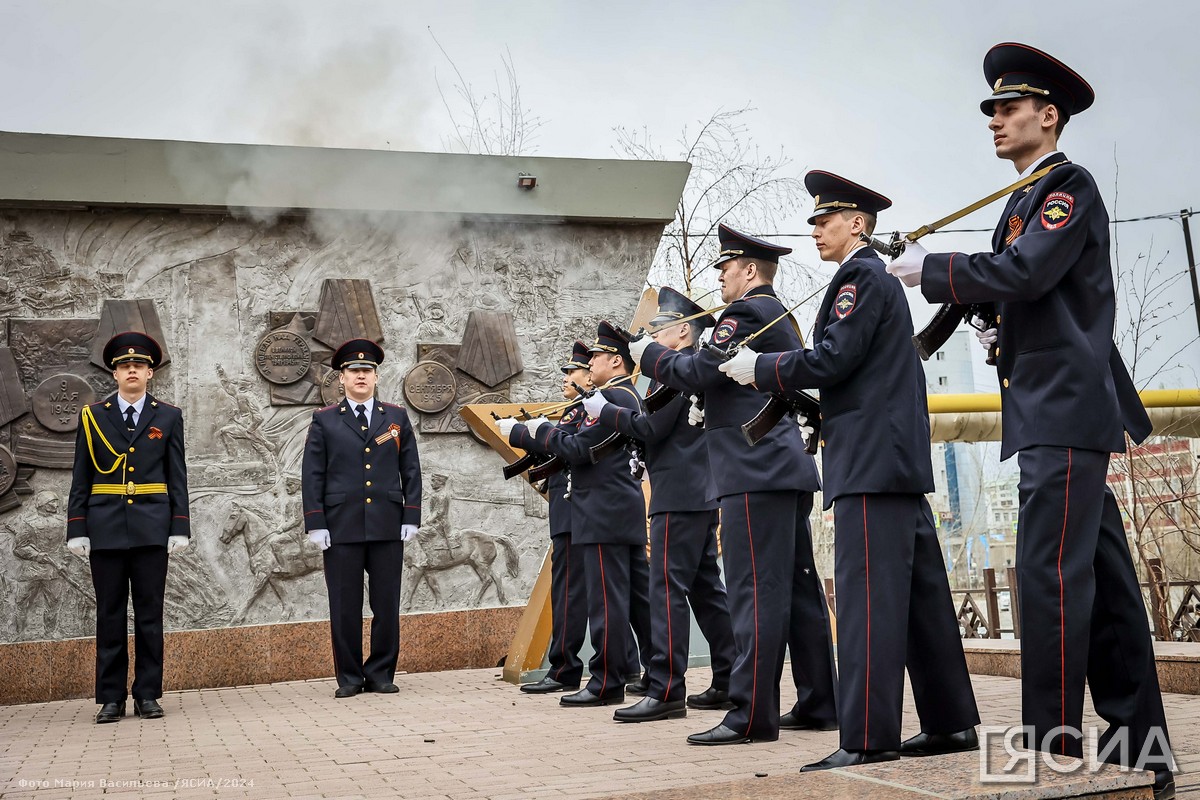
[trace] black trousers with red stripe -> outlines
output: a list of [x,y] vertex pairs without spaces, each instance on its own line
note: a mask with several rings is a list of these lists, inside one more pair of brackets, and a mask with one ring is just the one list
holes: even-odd
[[[720,498],[722,551],[736,653],[728,691],[736,707],[727,714],[722,724],[755,740],[768,741],[778,739],[780,708],[780,683],[786,646],[791,642],[794,668],[808,679],[804,697],[807,715],[829,714],[836,704],[832,667],[827,610],[818,575],[812,565],[811,541],[806,517],[799,520],[800,492],[782,491],[731,495]],[[797,548],[807,549],[807,556],[796,557]],[[795,626],[795,634],[789,634],[789,625]]]
[[120,550],[92,550],[89,559],[97,603],[95,696],[97,703],[124,702],[127,696],[128,649],[127,608],[131,598],[134,614],[134,634],[135,654],[132,696],[139,700],[157,699],[162,696],[164,645],[163,616],[168,557],[165,546],[146,546]]
[[633,636],[629,637],[628,659],[630,666],[629,677],[640,677],[641,672],[649,670],[653,651],[652,645],[651,616],[649,597],[650,574],[645,546],[630,548],[629,585],[629,618]]
[[[788,641],[791,668],[797,699],[790,712],[799,719],[820,728],[837,721],[836,687],[837,683],[832,644],[829,639],[829,615],[823,587],[816,569],[812,550],[810,517],[815,501],[811,492],[799,492],[796,519],[796,544],[793,565],[793,577]],[[811,631],[815,625],[825,631],[825,638],[819,649],[812,651]]]
[[588,619],[593,654],[589,662],[590,677],[586,688],[598,696],[605,696],[624,691],[625,676],[637,673],[639,666],[630,652],[636,652],[631,642],[632,632],[630,625],[631,567],[637,557],[645,564],[644,548],[636,545],[604,544],[583,545],[587,595]]
[[587,602],[584,547],[571,543],[571,534],[567,532],[551,536],[551,602],[552,630],[548,653],[549,669],[547,675],[555,680],[568,685],[576,685],[580,682],[583,666],[579,653],[587,632]]
[[716,532],[718,517],[716,510],[695,512],[663,512],[651,516],[650,599],[652,652],[649,671],[650,685],[647,695],[663,701],[682,700],[686,695],[684,676],[688,665],[690,630],[689,605],[710,648],[714,688],[727,690],[734,657],[734,642],[725,588],[721,581],[717,560]]
[[922,732],[952,733],[976,726],[979,720],[940,547],[928,502],[922,494],[866,494],[841,496],[835,500],[835,579],[837,608],[841,748],[851,751],[897,750],[900,746],[904,675],[907,666]]
[[[361,686],[367,683],[387,684],[393,681],[398,660],[400,635],[399,614],[404,543],[398,540],[335,544],[324,551],[324,571],[330,610],[330,626],[336,676],[338,686]],[[362,643],[362,616],[364,572],[367,577],[368,601],[372,614],[369,655],[364,663]]]
[[[1075,756],[1082,754],[1082,741],[1076,735],[1051,735],[1057,727],[1081,730],[1085,677],[1096,711],[1110,726],[1100,737],[1100,751],[1113,736],[1128,737],[1127,761],[1136,761],[1149,742],[1149,759],[1136,765],[1149,770],[1170,767],[1165,719],[1145,607],[1127,543],[1119,507],[1106,484],[1109,453],[1045,446],[1022,450],[1018,455],[1020,469],[1017,562],[1021,625],[1022,697],[1023,723],[1032,728],[1031,748]],[[1105,757],[1119,764],[1122,757],[1119,747]]]

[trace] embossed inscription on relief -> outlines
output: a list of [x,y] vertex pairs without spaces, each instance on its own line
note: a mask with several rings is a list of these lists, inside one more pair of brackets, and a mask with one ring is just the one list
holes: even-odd
[[268,381],[274,384],[286,385],[298,381],[307,374],[311,366],[311,350],[305,338],[294,331],[284,329],[272,331],[260,339],[255,350],[255,366],[260,374]]
[[450,369],[435,361],[423,361],[417,363],[405,376],[403,387],[405,396],[410,406],[423,413],[431,414],[443,411],[455,400],[456,384],[454,376]]
[[49,430],[57,432],[70,432],[76,430],[82,406],[95,402],[97,398],[96,392],[84,378],[74,374],[58,374],[50,377],[40,383],[33,393],[33,413],[38,422]]

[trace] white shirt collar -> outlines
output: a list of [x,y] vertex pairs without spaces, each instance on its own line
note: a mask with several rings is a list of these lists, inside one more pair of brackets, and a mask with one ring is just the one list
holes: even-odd
[[357,414],[357,408],[360,404],[364,406],[364,413],[367,419],[368,425],[369,427],[371,423],[374,402],[373,398],[360,403],[347,397],[347,400],[351,413]]
[[1019,178],[1022,179],[1032,174],[1049,158],[1057,154],[1061,154],[1060,150],[1055,150],[1042,156],[1020,173]]
[[122,414],[125,414],[127,408],[132,405],[135,411],[135,414],[140,415],[144,407],[147,395],[143,394],[137,401],[131,404],[125,400],[119,393],[117,397],[119,408]]
[[867,249],[869,245],[863,244],[857,247],[848,254],[846,256],[840,263],[840,265],[844,265],[847,261],[854,257],[857,252],[863,249]]

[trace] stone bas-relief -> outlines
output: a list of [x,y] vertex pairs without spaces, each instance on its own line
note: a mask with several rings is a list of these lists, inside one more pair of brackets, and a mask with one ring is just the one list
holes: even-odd
[[[94,632],[94,600],[87,563],[64,550],[64,513],[78,404],[113,392],[112,376],[94,365],[92,355],[102,324],[154,317],[173,360],[151,380],[151,393],[185,411],[194,546],[170,559],[165,614],[168,630],[325,618],[327,605],[319,555],[305,540],[296,482],[311,412],[339,397],[337,377],[326,365],[332,348],[321,339],[341,330],[319,313],[329,281],[355,281],[352,303],[362,309],[367,286],[387,359],[380,369],[379,399],[407,406],[403,381],[419,361],[434,361],[454,375],[453,400],[444,410],[427,414],[409,407],[419,441],[425,484],[425,524],[415,545],[407,548],[403,600],[410,611],[450,610],[526,602],[548,544],[543,508],[530,502],[522,481],[503,482],[500,458],[468,435],[455,410],[462,403],[510,400],[528,402],[557,397],[559,361],[573,339],[592,337],[597,319],[627,320],[632,315],[660,227],[548,224],[493,225],[398,217],[285,218],[268,223],[219,215],[7,209],[0,214],[0,448],[7,489],[0,497],[0,591],[20,601],[0,605],[0,642],[87,636]],[[480,350],[489,337],[468,336],[472,311],[508,315],[523,370]],[[433,370],[433,408],[447,399]],[[474,376],[457,368],[465,343]],[[279,335],[260,349],[262,337],[280,329],[295,335]],[[310,368],[303,371],[303,347],[309,350]]]

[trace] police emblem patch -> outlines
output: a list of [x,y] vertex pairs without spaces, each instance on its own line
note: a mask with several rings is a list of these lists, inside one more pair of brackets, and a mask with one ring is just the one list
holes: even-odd
[[723,320],[718,326],[713,333],[711,342],[718,345],[728,342],[732,337],[737,328],[738,323],[736,319]]
[[599,421],[598,417],[587,416],[583,424],[586,428],[594,425]]
[[835,314],[839,320],[844,318],[852,312],[856,303],[857,289],[855,284],[844,284],[838,291],[833,308]]
[[1054,230],[1066,224],[1070,218],[1075,200],[1072,195],[1064,192],[1053,192],[1047,198],[1042,208],[1040,217],[1043,227],[1047,230]]
[[566,424],[570,423],[575,420],[575,419],[578,414],[578,409],[573,409],[561,418],[561,424]]
[[1007,223],[1008,231],[1005,237],[1005,245],[1011,244],[1021,233],[1023,228],[1023,221],[1019,216],[1015,215],[1010,217]]

